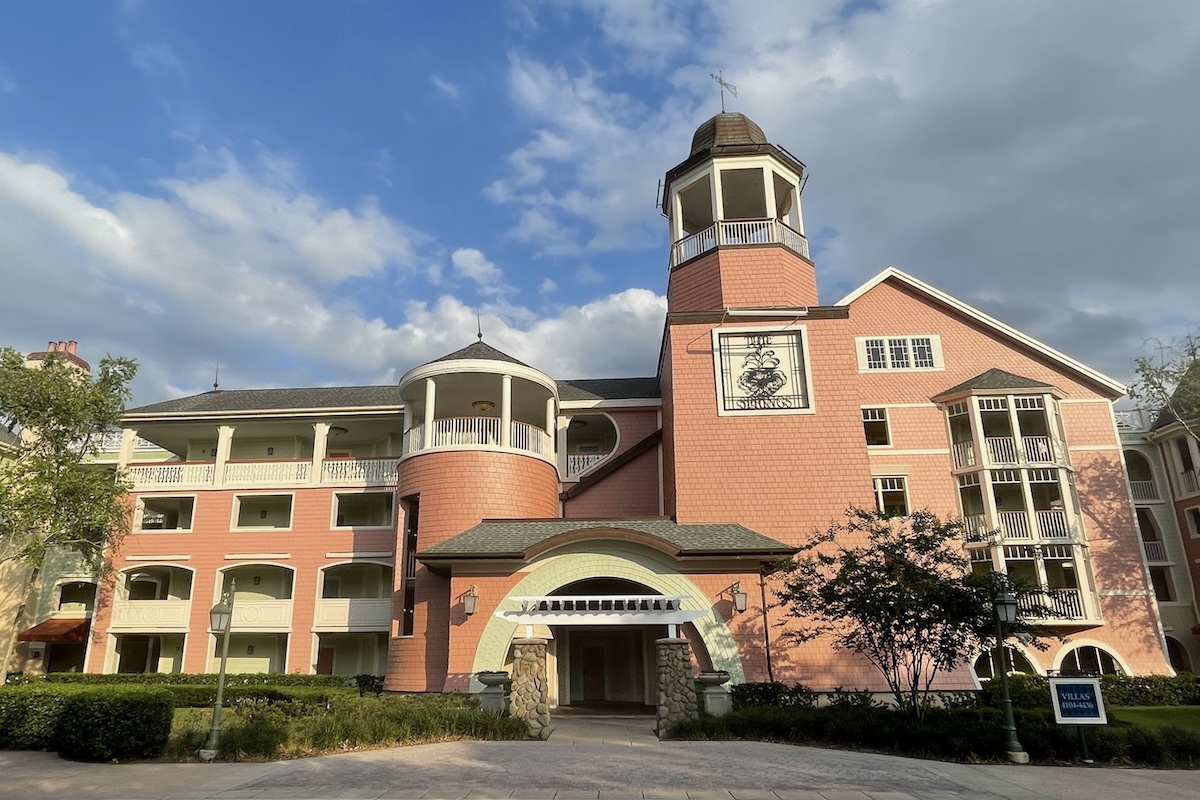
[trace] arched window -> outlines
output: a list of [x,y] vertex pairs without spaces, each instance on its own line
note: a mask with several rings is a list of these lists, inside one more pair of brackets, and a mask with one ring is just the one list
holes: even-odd
[[1091,672],[1103,674],[1125,674],[1116,657],[1103,648],[1092,645],[1079,645],[1065,654],[1058,669],[1065,672],[1074,671]]
[[[1007,673],[1037,674],[1037,670],[1023,653],[1014,647],[1008,645],[1004,647]],[[979,655],[972,666],[979,681],[993,679],[998,674],[995,668],[996,660],[995,648],[990,648]]]
[[1168,657],[1172,668],[1179,672],[1192,672],[1191,660],[1184,646],[1177,640],[1169,636],[1165,637]]

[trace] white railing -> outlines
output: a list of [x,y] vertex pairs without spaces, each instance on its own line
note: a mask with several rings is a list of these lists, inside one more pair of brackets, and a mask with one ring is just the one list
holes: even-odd
[[955,468],[963,468],[975,466],[975,458],[973,446],[973,442],[969,441],[952,444],[954,463]]
[[1028,612],[1039,606],[1047,610],[1051,619],[1077,620],[1085,618],[1081,592],[1077,589],[1056,589],[1053,595],[1047,593],[1037,592],[1021,596],[1019,600],[1019,606],[1022,611]]
[[595,595],[591,596],[558,596],[514,597],[508,598],[519,603],[522,612],[550,612],[554,613],[573,612],[582,614],[600,612],[620,612],[624,613],[678,611],[689,596],[645,595]]
[[314,626],[321,629],[351,631],[388,631],[391,619],[391,600],[387,598],[337,598],[317,600],[316,606]]
[[1195,469],[1186,471],[1180,473],[1182,486],[1185,493],[1194,493],[1200,490],[1200,482],[1198,482],[1197,473]]
[[1022,511],[1002,511],[998,513],[1000,528],[1005,539],[1023,540],[1032,539],[1031,534],[1028,515]]
[[607,458],[609,453],[578,453],[576,454],[567,454],[566,458],[567,462],[567,477],[572,478],[576,477]]
[[163,629],[188,629],[191,604],[190,600],[126,600],[114,601],[110,630],[116,631],[151,631]]
[[[431,448],[472,446],[490,449],[501,449],[501,419],[494,417],[455,417],[435,420]],[[554,457],[554,439],[539,427],[515,419],[511,424],[509,450],[535,454],[551,462]],[[425,449],[424,434],[424,425],[416,425],[404,434],[403,451],[406,456]]]
[[1131,480],[1130,485],[1133,498],[1139,501],[1154,501],[1159,499],[1156,485],[1153,480]]
[[1163,541],[1153,540],[1142,540],[1143,548],[1145,555],[1147,561],[1158,562],[1164,562],[1168,561],[1165,547]]
[[1018,463],[1017,451],[1013,437],[987,437],[986,444],[990,458],[992,463],[1013,464]]
[[976,514],[963,516],[963,527],[966,533],[968,540],[977,542],[987,540],[991,538],[991,532],[987,526],[984,514]]
[[[123,433],[119,431],[114,432],[107,432],[98,437],[97,444],[101,452],[116,452],[120,451],[123,439]],[[156,450],[160,449],[157,445],[147,440],[140,437],[135,437],[134,444],[134,450]]]
[[385,457],[387,458],[345,459],[328,459],[323,462],[321,479],[323,484],[348,484],[393,485],[397,482],[399,457]]
[[216,465],[210,462],[189,463],[179,462],[150,465],[129,465],[128,472],[135,489],[176,488],[213,485]]
[[1049,436],[1023,436],[1023,448],[1026,461],[1032,463],[1054,463],[1054,451]]
[[230,462],[224,466],[224,485],[234,486],[299,484],[309,482],[312,464],[311,460],[273,460],[275,461]]
[[680,240],[671,246],[670,267],[675,267],[699,255],[721,246],[759,244],[780,244],[806,258],[810,258],[808,244],[804,236],[777,219],[759,219],[753,220],[722,221],[704,230]]
[[1133,431],[1141,431],[1146,429],[1145,419],[1141,409],[1135,409],[1131,410],[1119,410],[1113,412],[1118,430]]
[[233,604],[233,615],[230,630],[243,631],[268,630],[272,631],[289,630],[291,625],[293,604],[291,600],[240,600],[235,597]]
[[1071,538],[1071,533],[1065,512],[1061,510],[1053,509],[1049,510],[1035,510],[1038,532],[1044,538]]

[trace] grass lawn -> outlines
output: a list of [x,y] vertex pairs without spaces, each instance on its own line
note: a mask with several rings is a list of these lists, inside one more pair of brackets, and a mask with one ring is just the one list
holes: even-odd
[[1155,707],[1143,706],[1141,707],[1117,707],[1109,710],[1109,718],[1122,722],[1127,722],[1143,728],[1157,729],[1173,726],[1200,734],[1200,706],[1165,706]]

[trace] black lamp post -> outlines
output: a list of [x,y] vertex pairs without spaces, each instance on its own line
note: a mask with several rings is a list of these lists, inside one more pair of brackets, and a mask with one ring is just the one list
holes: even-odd
[[997,668],[1000,674],[1002,693],[1001,703],[1004,716],[1003,728],[1005,735],[1005,748],[1010,761],[1021,764],[1028,763],[1029,757],[1022,747],[1017,738],[1007,675],[1007,668],[1004,650],[1004,639],[1002,625],[1015,623],[1017,619],[1018,607],[1016,596],[1009,592],[1000,592],[995,596],[993,603],[997,634]]
[[212,761],[218,753],[221,724],[220,720],[223,701],[223,694],[229,645],[229,638],[233,609],[233,600],[236,584],[235,580],[230,580],[229,591],[223,593],[219,602],[210,611],[210,626],[213,632],[222,635],[222,646],[215,703],[209,735],[199,754],[203,761]]

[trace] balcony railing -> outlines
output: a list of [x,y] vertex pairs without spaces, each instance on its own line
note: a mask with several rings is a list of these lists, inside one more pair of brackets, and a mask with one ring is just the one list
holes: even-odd
[[388,631],[391,619],[391,600],[387,598],[334,598],[317,600],[314,625],[318,630],[355,632]]
[[[551,462],[554,456],[554,442],[552,437],[540,428],[522,421],[512,420],[510,429],[509,446],[505,449],[501,444],[501,419],[494,417],[458,417],[433,420],[434,429],[429,449],[448,448],[470,448],[517,451],[536,455]],[[421,424],[406,430],[403,441],[403,451],[405,456],[425,450],[425,425]]]
[[1035,515],[1037,522],[1037,528],[1042,538],[1071,538],[1071,531],[1065,511],[1054,509],[1048,510],[1036,510]]
[[1156,540],[1143,540],[1142,544],[1146,560],[1153,562],[1164,562],[1168,561],[1165,545],[1162,541]]
[[987,526],[984,514],[976,514],[963,516],[963,526],[969,541],[979,542],[989,538],[990,531]]
[[1181,484],[1185,493],[1191,494],[1200,491],[1200,480],[1198,480],[1197,471],[1193,469],[1185,471],[1180,473],[1181,480]]
[[809,250],[806,237],[777,219],[757,219],[753,220],[721,221],[706,229],[672,244],[670,262],[672,268],[713,249],[724,246],[760,244],[780,244],[805,258],[809,258]]
[[1145,417],[1140,409],[1134,409],[1132,410],[1119,410],[1114,412],[1115,421],[1119,431],[1141,431],[1146,429]]
[[1020,610],[1028,613],[1039,607],[1045,609],[1049,615],[1048,619],[1065,620],[1079,620],[1085,618],[1082,595],[1079,589],[1056,589],[1052,594],[1044,592],[1037,592],[1021,596],[1018,601]]
[[1130,485],[1133,497],[1135,501],[1155,501],[1159,499],[1156,483],[1152,480],[1131,480]]
[[[217,474],[214,462],[175,462],[128,466],[128,472],[136,490],[162,490],[258,486],[262,487],[307,485],[312,483],[313,469],[311,460],[279,459],[275,460],[230,462],[225,465],[220,482],[216,481]],[[398,457],[384,458],[333,458],[322,461],[319,475],[321,485],[396,485]]]
[[608,453],[577,453],[567,455],[567,478],[569,479],[577,477],[581,474],[602,461],[606,459],[609,455]]
[[1000,528],[1005,540],[1028,540],[1032,538],[1028,515],[1022,511],[1003,511],[998,513]]
[[233,615],[230,629],[238,632],[257,631],[287,631],[291,628],[293,600],[249,600],[235,598],[233,604]]
[[399,457],[386,457],[388,458],[338,459],[327,459],[322,464],[322,484],[379,485],[393,485],[397,482]]
[[1013,464],[1018,463],[1017,450],[1014,439],[1010,437],[987,437],[986,444],[991,463],[1006,464]]
[[110,630],[132,632],[150,632],[162,630],[188,630],[191,605],[191,600],[123,600],[114,601]]
[[226,463],[224,470],[224,483],[228,486],[246,486],[303,484],[309,482],[312,464],[311,460],[282,460]]
[[181,462],[150,465],[129,465],[128,472],[135,489],[166,488],[164,489],[212,485],[215,477],[215,464],[208,462],[193,463]]
[[952,446],[955,468],[963,468],[975,466],[976,462],[972,441],[965,441],[952,444]]
[[1052,443],[1048,436],[1023,436],[1022,442],[1025,460],[1030,463],[1051,463],[1055,461]]

